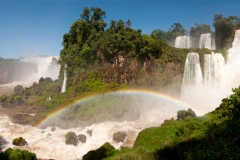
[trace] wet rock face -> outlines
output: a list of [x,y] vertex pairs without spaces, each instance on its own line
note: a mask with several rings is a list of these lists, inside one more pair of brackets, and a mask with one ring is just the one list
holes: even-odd
[[80,134],[79,136],[78,134],[78,140],[83,143],[86,143],[87,138],[84,134]]
[[120,132],[115,132],[113,135],[113,140],[117,142],[124,142],[124,140],[127,135],[125,132],[119,131]]
[[68,145],[72,145],[77,146],[78,142],[78,138],[76,134],[73,132],[68,132],[65,136],[66,138],[65,143]]

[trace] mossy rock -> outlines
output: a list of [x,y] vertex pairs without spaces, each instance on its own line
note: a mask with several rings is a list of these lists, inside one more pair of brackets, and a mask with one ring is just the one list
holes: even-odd
[[120,132],[115,132],[113,135],[113,140],[117,142],[123,142],[126,136],[127,136],[125,132],[124,132],[118,131]]
[[66,138],[65,143],[68,145],[72,145],[77,146],[78,142],[78,138],[76,134],[73,132],[68,132],[65,136]]
[[19,146],[23,146],[27,145],[27,143],[24,138],[20,137],[19,138],[15,138],[12,142],[13,145]]

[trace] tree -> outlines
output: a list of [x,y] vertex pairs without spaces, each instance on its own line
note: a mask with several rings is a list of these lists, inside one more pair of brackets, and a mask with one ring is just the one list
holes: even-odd
[[168,37],[166,32],[160,29],[159,29],[152,31],[152,32],[150,36],[154,39],[157,40],[161,40],[167,42],[168,41]]
[[191,109],[189,108],[187,111],[183,110],[178,111],[177,114],[177,118],[178,120],[183,119],[188,116],[195,117],[196,117],[196,116],[195,112]]
[[185,29],[184,28],[180,23],[175,23],[172,25],[171,26],[168,32],[167,31],[168,43],[173,46],[174,46],[174,44],[176,37],[180,36],[187,35],[187,30]]
[[230,16],[226,18],[224,17],[220,14],[216,14],[214,17],[214,22],[213,26],[215,27],[216,37],[216,48],[219,49],[223,48],[227,48],[231,47],[231,43],[232,43],[235,31],[235,30],[240,28],[240,19],[236,16]]

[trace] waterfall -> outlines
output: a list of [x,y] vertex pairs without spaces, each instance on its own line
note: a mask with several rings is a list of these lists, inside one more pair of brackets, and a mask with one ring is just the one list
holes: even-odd
[[191,48],[191,41],[190,36],[180,36],[176,37],[175,43],[175,47],[178,48]]
[[233,56],[237,56],[239,55],[235,52],[239,52],[240,50],[240,30],[236,30],[234,38],[232,45],[232,49],[231,47],[228,51],[228,61],[230,58],[230,62],[232,59],[234,62],[235,57]]
[[59,73],[60,65],[56,64],[52,64],[54,65],[50,70],[49,66],[51,65],[53,57],[54,58],[59,59],[59,57],[58,56],[54,57],[50,56],[51,57],[44,57],[30,58],[22,59],[23,62],[27,62],[32,63],[37,65],[37,73],[33,75],[30,76],[32,77],[28,77],[28,81],[32,83],[33,82],[38,82],[38,80],[42,77],[49,77],[53,80],[59,79],[58,78]]
[[204,33],[206,34],[201,34],[199,42],[199,48],[206,48],[211,50],[215,50],[215,34],[209,33]]
[[64,76],[63,83],[61,91],[61,93],[64,93],[66,90],[66,86],[67,76],[66,69],[67,65],[65,63],[64,70]]
[[202,73],[200,65],[199,57],[198,53],[188,53],[185,64],[184,74],[183,79],[183,88],[182,88],[184,91],[184,87],[191,85],[197,86],[202,84],[203,79],[202,77]]
[[[189,56],[186,60],[183,81],[181,95],[182,100],[199,109],[206,112],[206,113],[213,110],[220,105],[222,99],[229,96],[232,92],[232,88],[237,88],[240,84],[240,42],[240,30],[236,30],[234,40],[231,47],[228,51],[228,58],[226,63],[221,53],[216,53],[208,54],[204,55],[204,75],[203,79],[202,84],[194,83],[186,83],[186,81],[194,82],[194,76],[190,76],[188,76],[190,73],[194,75],[195,71],[195,66],[188,65],[189,61]],[[205,34],[202,38],[202,40],[204,36],[209,37],[209,34]],[[193,67],[190,69],[186,66]],[[197,61],[195,65],[198,65]],[[192,79],[190,80],[187,79]]]
[[212,85],[216,87],[217,87],[221,84],[222,78],[222,70],[224,66],[225,62],[224,58],[221,53],[215,53],[215,55],[212,51],[212,54],[205,54],[204,57],[204,84],[207,85]]

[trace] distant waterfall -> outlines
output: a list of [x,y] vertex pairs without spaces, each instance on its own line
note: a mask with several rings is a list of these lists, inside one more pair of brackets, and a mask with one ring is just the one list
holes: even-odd
[[221,53],[217,53],[213,54],[205,54],[204,57],[204,84],[207,85],[211,85],[216,87],[221,84],[222,78],[222,70],[225,64],[225,62],[224,58]]
[[37,65],[37,73],[28,77],[28,81],[32,83],[33,82],[38,82],[38,80],[42,77],[49,77],[53,80],[59,79],[58,78],[60,66],[59,64],[54,64],[54,67],[49,68],[49,67],[53,61],[51,60],[54,58],[59,59],[59,56],[54,56],[56,57],[49,56],[51,57],[45,57],[29,58],[23,59],[20,61],[32,63]]
[[190,86],[196,86],[201,85],[203,80],[202,75],[202,73],[200,65],[199,57],[198,53],[188,53],[185,64],[184,74],[183,78],[182,91],[187,90],[188,90],[187,87]]
[[173,45],[177,48],[191,48],[191,41],[190,36],[178,36],[175,41],[175,45]]
[[215,34],[209,33],[204,33],[206,34],[201,34],[199,42],[199,48],[206,48],[211,50],[215,50],[216,46],[215,48]]
[[65,63],[64,70],[64,76],[63,83],[61,91],[61,93],[64,93],[66,90],[66,86],[67,76],[66,69],[67,65]]

